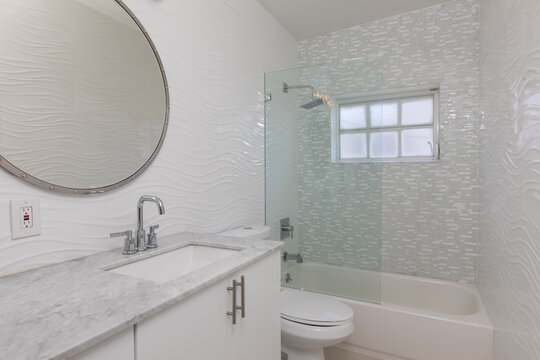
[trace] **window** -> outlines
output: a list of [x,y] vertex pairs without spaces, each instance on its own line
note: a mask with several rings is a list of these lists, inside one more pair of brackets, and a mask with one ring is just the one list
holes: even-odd
[[433,87],[429,89],[388,92],[383,95],[344,97],[336,98],[332,112],[332,162],[349,163],[383,161],[414,161],[435,160],[439,159],[438,136],[438,87]]

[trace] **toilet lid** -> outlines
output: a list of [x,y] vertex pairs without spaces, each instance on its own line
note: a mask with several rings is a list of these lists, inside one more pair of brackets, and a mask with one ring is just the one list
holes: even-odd
[[310,325],[325,326],[335,326],[340,325],[349,321],[353,318],[353,312],[350,307],[325,295],[304,291],[284,289],[281,293],[281,317],[285,319]]
[[263,240],[269,238],[271,231],[270,227],[262,225],[247,225],[220,233],[219,235],[228,236],[239,237],[249,241],[256,240]]

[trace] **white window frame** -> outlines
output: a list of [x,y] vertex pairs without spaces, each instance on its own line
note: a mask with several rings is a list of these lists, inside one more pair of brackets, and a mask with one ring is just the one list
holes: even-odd
[[[440,159],[439,131],[439,85],[428,85],[420,87],[382,91],[360,94],[351,94],[344,96],[339,96],[334,98],[331,114],[332,163],[363,163],[386,162],[432,162]],[[401,125],[401,105],[398,106],[398,124],[394,126],[371,127],[369,116],[369,108],[367,111],[366,128],[350,130],[340,130],[340,106],[344,105],[365,104],[390,101],[393,100],[406,100],[416,97],[425,97],[428,96],[433,96],[433,156],[401,156],[401,132],[408,129],[423,128],[429,127],[429,124],[416,125]],[[392,130],[398,132],[398,156],[385,158],[370,158],[370,144],[368,140],[367,145],[367,158],[350,158],[344,159],[340,158],[340,135],[343,133],[364,133],[366,134]]]

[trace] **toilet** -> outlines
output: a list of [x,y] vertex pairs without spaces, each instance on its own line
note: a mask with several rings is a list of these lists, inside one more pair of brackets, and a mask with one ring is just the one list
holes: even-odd
[[354,330],[352,308],[326,295],[292,289],[283,289],[281,293],[281,327],[282,353],[287,354],[287,360],[324,360],[323,348],[338,344],[347,338]]
[[[281,335],[283,359],[292,360],[324,360],[324,347],[335,345],[346,339],[354,330],[352,308],[326,295],[293,289],[286,288],[282,290],[280,299],[281,305]],[[221,235],[240,237],[250,240],[258,240],[267,239],[270,234],[270,228],[261,225],[241,227],[221,233]]]

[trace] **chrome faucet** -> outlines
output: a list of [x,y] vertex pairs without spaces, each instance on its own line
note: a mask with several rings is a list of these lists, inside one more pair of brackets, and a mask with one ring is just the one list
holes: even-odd
[[[142,195],[139,199],[137,203],[138,215],[138,225],[136,233],[136,246],[138,251],[144,251],[148,249],[146,242],[146,235],[143,222],[143,206],[145,202],[153,202],[157,205],[160,215],[162,215],[166,212],[162,201],[158,197],[154,196],[146,195]],[[158,247],[154,240],[153,244],[150,245],[153,247]]]
[[282,257],[283,261],[286,262],[286,261],[294,259],[298,263],[303,263],[303,259],[300,253],[296,254],[289,254],[288,252],[284,251]]

